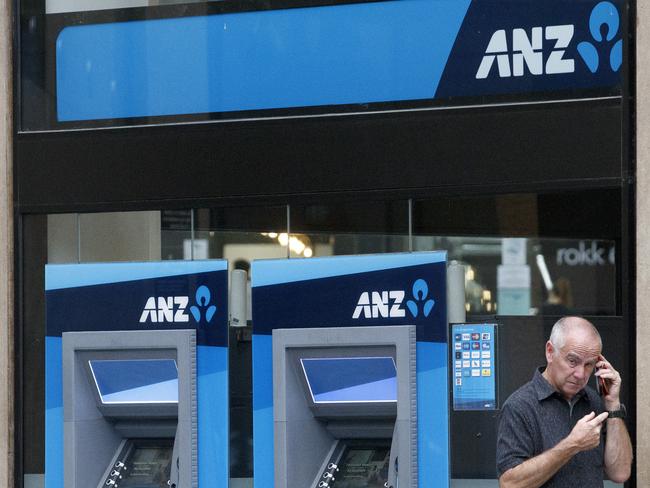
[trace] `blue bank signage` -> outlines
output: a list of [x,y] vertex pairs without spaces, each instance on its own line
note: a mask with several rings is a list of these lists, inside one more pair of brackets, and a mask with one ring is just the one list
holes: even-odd
[[253,396],[255,488],[273,487],[274,472],[273,389],[273,329],[353,328],[414,325],[416,329],[417,367],[417,433],[419,486],[445,486],[450,477],[449,469],[448,380],[447,369],[446,252],[427,252],[303,259],[254,261],[252,269],[253,330]]
[[274,328],[295,328],[314,327],[392,325],[412,324],[417,326],[418,340],[430,342],[446,342],[446,261],[443,253],[385,255],[368,257],[360,256],[302,261],[256,261],[253,294],[254,334],[271,334]]
[[600,87],[619,87],[623,57],[623,41],[620,4],[614,1],[564,1],[552,0],[543,2],[514,1],[474,1],[468,11],[453,47],[436,95],[449,97],[585,89]]
[[437,106],[471,102],[471,97],[506,96],[515,99],[561,98],[594,95],[594,89],[604,96],[619,95],[624,48],[622,0],[406,0],[279,9],[143,20],[143,14],[131,21],[113,22],[94,12],[91,23],[63,25],[56,37],[56,74],[57,120],[61,122],[217,113],[244,118],[250,112],[281,110],[290,114],[321,106],[323,112],[366,110],[420,106]]
[[[65,440],[64,425],[69,419],[64,417],[65,396],[62,380],[65,375],[65,333],[116,334],[112,337],[140,335],[131,331],[154,331],[153,336],[163,338],[188,328],[196,331],[195,372],[196,437],[199,448],[195,454],[196,476],[193,487],[227,486],[229,469],[228,450],[228,264],[223,260],[182,261],[48,265],[45,270],[46,291],[46,399],[45,488],[62,488],[66,487],[64,451]],[[90,365],[100,394],[115,403],[137,403],[142,395],[154,393],[155,402],[148,397],[143,403],[164,403],[174,400],[178,404],[180,394],[178,360],[145,356],[122,361],[98,361]],[[94,344],[93,350],[112,349],[112,339],[103,339],[101,343]],[[115,484],[115,476],[111,474],[104,485]],[[97,418],[95,406],[88,415]]]
[[47,312],[48,336],[60,336],[63,332],[80,331],[196,329],[198,344],[227,347],[227,264],[223,262],[207,262],[129,263],[49,266],[47,270]]

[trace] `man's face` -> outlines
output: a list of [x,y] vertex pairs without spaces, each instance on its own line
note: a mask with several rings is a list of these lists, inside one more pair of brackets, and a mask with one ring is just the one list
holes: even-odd
[[564,346],[558,350],[548,341],[546,347],[547,368],[545,374],[550,383],[568,400],[574,397],[581,389],[585,387],[598,362],[601,351],[600,341],[590,331],[578,330],[572,330],[567,333]]

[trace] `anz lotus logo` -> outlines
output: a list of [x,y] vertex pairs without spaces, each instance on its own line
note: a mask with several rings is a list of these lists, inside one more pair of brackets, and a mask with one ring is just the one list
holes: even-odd
[[[599,44],[612,42],[618,34],[620,22],[618,11],[610,2],[604,1],[595,6],[592,12],[589,23],[590,28],[590,32],[594,41]],[[598,50],[590,40],[582,42],[578,44],[578,51],[588,68],[592,73],[596,73],[599,69],[600,61]],[[623,54],[623,43],[622,39],[618,39],[613,45],[609,52],[609,67],[615,72],[619,70],[622,64]],[[602,31],[603,26],[607,27],[605,38],[603,38]]]
[[[415,319],[422,314],[425,318],[430,315],[435,305],[435,300],[429,297],[429,290],[427,282],[422,279],[418,279],[413,283],[411,291],[413,296],[404,302],[407,293],[403,290],[395,290],[364,292],[360,295],[352,317],[353,319],[366,318],[399,318],[406,317],[407,309]],[[402,307],[406,304],[406,308]]]
[[190,320],[190,314],[198,324],[205,318],[205,322],[210,323],[217,310],[217,306],[211,303],[211,292],[207,286],[201,284],[198,288],[195,294],[195,303],[189,307],[189,315],[187,312],[190,299],[186,296],[149,297],[142,312],[139,322],[142,323],[148,322],[157,323],[188,323]]
[[[575,60],[567,56],[567,49],[574,38],[575,24],[558,25],[533,27],[530,31],[523,28],[516,28],[511,31],[498,30],[492,35],[476,74],[475,79],[487,79],[494,70],[500,78],[521,77],[528,73],[534,76],[575,73]],[[619,32],[620,18],[617,8],[610,1],[601,1],[592,10],[589,20],[589,30],[592,38],[577,45],[578,53],[591,73],[596,73],[601,66],[599,51],[594,43],[605,46],[612,43]],[[609,66],[613,72],[617,72],[622,65],[623,49],[623,39],[618,39],[609,49]],[[545,40],[547,45],[551,49],[545,49]],[[603,30],[607,31],[603,38]]]
[[421,307],[424,317],[428,317],[435,306],[435,300],[431,298],[428,298],[428,286],[426,281],[422,279],[419,279],[415,281],[412,288],[413,300],[407,300],[407,307],[414,318],[417,318]]

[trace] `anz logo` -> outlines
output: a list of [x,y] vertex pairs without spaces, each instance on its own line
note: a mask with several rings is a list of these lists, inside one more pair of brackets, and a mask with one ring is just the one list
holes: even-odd
[[189,307],[189,314],[187,313],[188,309],[189,300],[188,296],[149,297],[141,314],[140,323],[150,322],[155,323],[186,323],[190,321],[190,313],[198,324],[204,316],[207,323],[211,322],[217,310],[216,305],[210,304],[211,298],[211,292],[207,286],[201,285],[197,290],[195,296],[195,304]]
[[[575,60],[565,58],[566,49],[569,45],[574,35],[574,25],[559,25],[546,27],[533,27],[530,37],[525,29],[519,28],[512,31],[512,49],[509,48],[506,30],[498,30],[492,36],[476,75],[476,79],[484,79],[488,77],[496,60],[499,76],[503,78],[525,76],[524,65],[532,75],[573,73],[575,69]],[[554,41],[554,49],[545,56],[543,49],[544,40]]]
[[[528,73],[534,76],[575,73],[575,60],[567,56],[567,49],[574,38],[575,26],[571,24],[533,27],[530,31],[523,28],[515,28],[511,32],[504,29],[494,32],[489,42],[475,76],[476,79],[487,79],[494,70],[500,78],[521,77]],[[595,6],[590,15],[589,28],[592,39],[578,43],[577,50],[588,69],[594,74],[598,71],[600,64],[598,50],[591,41],[598,43],[611,43],[619,32],[620,18],[617,8],[610,1],[602,1]],[[613,72],[618,71],[622,64],[622,38],[611,47],[609,64]],[[603,38],[603,29],[607,31]],[[545,50],[545,44],[551,48]],[[497,69],[493,70],[496,62]]]
[[[418,317],[421,310],[424,317],[428,317],[435,306],[435,300],[428,297],[429,290],[427,282],[422,279],[417,279],[412,286],[412,298],[403,303],[406,296],[405,290],[374,291],[361,293],[352,316],[353,319],[366,318],[399,318],[406,317],[407,309],[414,318]],[[401,307],[405,304],[406,308]]]

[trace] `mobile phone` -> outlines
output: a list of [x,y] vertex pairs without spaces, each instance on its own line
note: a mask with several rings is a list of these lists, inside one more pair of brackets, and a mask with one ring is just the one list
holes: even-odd
[[[609,392],[607,383],[605,379],[599,376],[597,376],[597,389],[598,393],[600,396],[604,396],[608,394]],[[601,368],[597,368],[596,371],[597,371]]]

